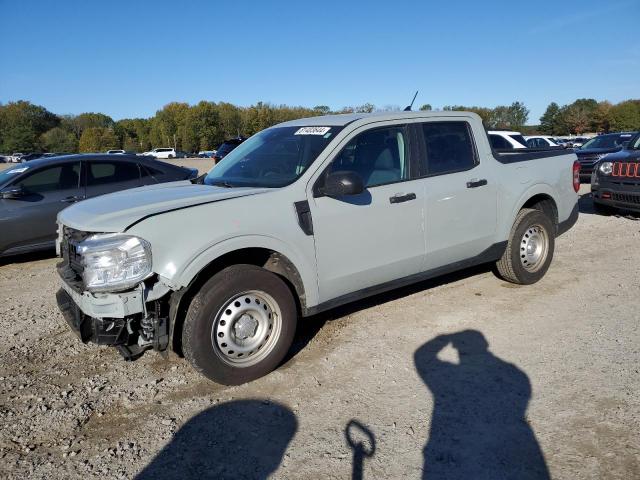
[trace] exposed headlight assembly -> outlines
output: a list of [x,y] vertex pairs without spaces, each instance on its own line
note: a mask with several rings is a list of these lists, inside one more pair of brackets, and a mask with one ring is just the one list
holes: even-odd
[[598,168],[599,172],[604,175],[612,175],[613,163],[608,161],[604,161],[606,162],[600,162]]
[[81,255],[83,270],[82,274],[85,288],[90,291],[118,291],[132,288],[150,275],[152,266],[152,257],[150,244],[145,240],[135,236],[120,234],[95,234],[79,243],[77,247],[77,253]]

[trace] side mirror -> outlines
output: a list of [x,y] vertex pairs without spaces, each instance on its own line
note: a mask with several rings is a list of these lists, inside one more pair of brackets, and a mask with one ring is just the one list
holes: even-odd
[[5,199],[17,199],[24,196],[24,189],[20,186],[12,186],[14,187],[9,187],[1,191],[0,192],[0,198]]
[[325,195],[331,197],[337,197],[361,194],[364,190],[364,183],[361,177],[357,173],[350,171],[338,171],[330,174],[325,178],[325,182],[321,192]]

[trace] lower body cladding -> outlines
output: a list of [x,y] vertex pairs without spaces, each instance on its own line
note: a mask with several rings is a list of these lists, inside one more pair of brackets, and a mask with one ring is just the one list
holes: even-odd
[[640,182],[636,183],[628,182],[602,182],[597,186],[592,184],[592,194],[594,203],[602,206],[619,209],[631,210],[636,212],[640,212]]
[[169,343],[169,288],[159,282],[152,285],[141,284],[136,289],[119,293],[97,293],[81,292],[64,282],[56,295],[58,305],[68,325],[83,343],[92,343],[115,347],[126,360],[135,360],[147,350],[152,349],[161,352],[167,350]]

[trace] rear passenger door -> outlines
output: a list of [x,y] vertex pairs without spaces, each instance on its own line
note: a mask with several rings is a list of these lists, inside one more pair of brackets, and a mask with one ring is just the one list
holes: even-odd
[[142,185],[139,167],[137,163],[128,161],[108,160],[88,160],[86,163],[86,196],[89,198],[121,190],[138,187]]
[[427,270],[478,256],[493,244],[496,232],[497,206],[497,191],[495,163],[488,158],[480,159],[475,143],[471,126],[467,121],[429,121],[416,125],[419,140],[417,146],[421,176],[424,176],[425,202],[426,262]]

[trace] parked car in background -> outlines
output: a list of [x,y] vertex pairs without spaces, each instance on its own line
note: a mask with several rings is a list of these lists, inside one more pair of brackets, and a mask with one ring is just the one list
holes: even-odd
[[550,136],[545,136],[539,135],[541,136],[528,136],[524,137],[526,141],[529,148],[546,148],[559,147],[554,138]]
[[145,152],[141,155],[148,156],[152,156],[156,158],[167,159],[177,158],[177,153],[175,149],[171,148],[156,148],[150,151]]
[[20,158],[20,162],[24,162],[31,161],[40,158],[44,157],[44,153],[30,153],[28,154],[22,155]]
[[600,213],[608,214],[620,209],[631,210],[640,213],[640,132],[628,142],[624,149],[606,155],[594,168],[591,178],[591,190],[595,209]]
[[209,151],[202,151],[198,152],[198,157],[203,158],[213,158],[216,152],[216,150],[213,150]]
[[229,153],[233,150],[239,145],[247,139],[240,137],[231,139],[227,140],[220,145],[216,151],[213,157],[216,164]]
[[131,155],[88,154],[37,159],[0,172],[0,256],[21,253],[53,247],[56,233],[56,216],[63,208],[84,199],[125,189],[160,183],[192,179],[197,176],[197,170],[171,165],[151,158]]
[[125,150],[121,149],[112,149],[114,150],[109,150],[105,153],[110,154],[123,154],[127,153]]
[[10,156],[12,164],[13,163],[20,163],[21,159],[21,157],[25,155],[24,153],[16,152],[15,152]]
[[595,165],[608,154],[619,151],[624,148],[625,142],[629,142],[637,132],[619,132],[600,135],[591,139],[584,143],[582,147],[575,149],[579,161],[581,166],[580,175],[581,181],[586,182],[590,182],[592,173]]
[[579,148],[583,146],[585,142],[586,142],[590,139],[589,138],[583,137],[576,137],[569,139],[572,148]]
[[465,112],[405,112],[321,116],[285,122],[257,133],[226,157],[197,183],[148,187],[85,201],[64,210],[58,217],[61,289],[57,295],[58,304],[70,328],[84,341],[113,346],[127,359],[135,359],[148,350],[179,350],[198,372],[222,384],[241,384],[265,375],[278,366],[290,348],[300,316],[307,316],[378,293],[478,264],[493,263],[502,279],[517,284],[533,284],[542,278],[552,262],[555,238],[573,226],[578,218],[578,164],[572,151],[562,150],[497,152],[491,148],[480,116]]
[[489,139],[493,149],[498,150],[505,150],[529,148],[525,139],[520,132],[512,131],[493,130],[488,132]]

